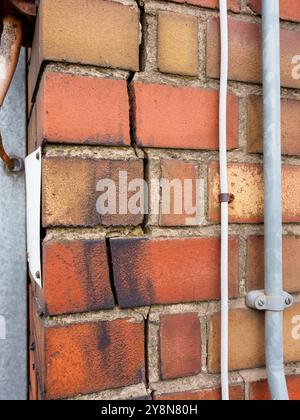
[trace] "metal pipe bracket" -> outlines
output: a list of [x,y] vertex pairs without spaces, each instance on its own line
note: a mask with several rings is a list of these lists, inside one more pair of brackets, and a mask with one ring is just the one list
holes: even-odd
[[248,307],[261,311],[282,312],[292,306],[294,302],[294,298],[290,294],[286,292],[282,292],[282,296],[267,296],[264,290],[255,291],[249,292],[246,299],[246,303]]

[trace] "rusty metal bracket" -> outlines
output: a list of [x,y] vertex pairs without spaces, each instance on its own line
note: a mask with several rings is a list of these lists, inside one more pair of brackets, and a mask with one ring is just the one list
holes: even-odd
[[22,22],[23,27],[22,40],[22,44],[26,47],[30,47],[32,42],[34,27],[35,19],[37,11],[37,6],[38,2],[35,0],[1,0],[0,5],[0,14],[1,22],[0,33],[2,33],[3,25],[3,18],[8,15],[13,15],[18,17]]
[[[19,59],[20,51],[22,46],[29,46],[32,38],[34,21],[36,13],[36,5],[34,0],[2,0],[0,4],[0,54],[0,106],[1,108],[8,91],[14,75]],[[24,167],[21,159],[17,157],[10,157],[6,152],[3,143],[2,137],[0,132],[0,157],[4,163],[7,170],[14,173],[23,171]]]
[[235,197],[233,194],[229,194],[225,193],[227,194],[220,194],[219,197],[219,202],[222,203],[226,203],[230,204],[234,201]]

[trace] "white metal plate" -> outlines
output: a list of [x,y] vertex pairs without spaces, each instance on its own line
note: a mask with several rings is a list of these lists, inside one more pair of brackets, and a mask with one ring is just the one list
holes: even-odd
[[41,255],[40,234],[41,210],[41,191],[42,169],[42,157],[41,148],[39,148],[25,159],[26,183],[26,203],[27,211],[26,215],[27,225],[27,248],[29,268],[31,278],[42,288]]

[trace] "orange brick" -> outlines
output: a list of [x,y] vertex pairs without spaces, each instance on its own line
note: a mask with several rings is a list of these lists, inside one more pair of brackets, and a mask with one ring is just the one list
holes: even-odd
[[183,75],[197,76],[199,64],[198,61],[198,18],[193,16],[167,12],[159,12],[158,17],[158,67],[161,72],[178,74]]
[[[282,153],[288,155],[300,155],[300,144],[299,146],[300,128],[298,122],[298,116],[300,112],[300,101],[289,99],[281,99],[282,125]],[[250,95],[248,99],[248,151],[252,153],[263,153],[263,121],[262,117],[263,113],[262,97],[255,95]]]
[[[170,0],[179,3],[183,3],[190,4],[196,6],[211,8],[215,9],[219,8],[219,0]],[[228,4],[228,9],[229,9],[235,12],[239,12],[240,10],[240,1],[238,0],[230,0],[226,3]]]
[[161,376],[163,380],[195,375],[201,372],[201,338],[200,321],[197,313],[179,314],[165,315],[161,316],[160,327],[160,364]]
[[[185,182],[191,182],[191,204],[193,208],[200,205],[200,202],[196,200],[197,185],[197,181],[199,177],[197,164],[175,160],[163,160],[161,164],[161,171],[163,179],[171,183],[179,181],[183,191],[185,187]],[[183,226],[192,224],[189,220],[193,218],[197,224],[196,212],[189,214],[185,211],[184,198],[188,198],[182,192],[182,199],[181,203],[183,212],[180,214],[175,214],[175,203],[177,203],[176,188],[171,189],[170,206],[170,213],[164,215],[161,208],[161,226]]]
[[[177,400],[181,401],[188,400],[202,400],[206,401],[217,400],[221,400],[221,392],[220,388],[213,388],[209,389],[204,389],[197,391],[188,391],[169,394],[160,394],[154,393],[154,400]],[[244,400],[244,389],[242,385],[230,385],[230,400],[237,401]]]
[[37,130],[36,148],[44,141],[55,143],[77,143],[101,145],[130,145],[129,106],[126,81],[120,80],[99,79],[95,77],[78,76],[47,71],[44,74],[37,98]]
[[[173,86],[135,82],[134,87],[136,110],[136,130],[137,142],[139,146],[169,148],[218,150],[218,136],[219,94],[216,90]],[[233,149],[238,147],[238,98],[234,95],[229,93],[228,102],[229,115],[228,120],[228,148]]]
[[117,2],[105,0],[90,0],[84,3],[73,0],[43,0],[40,5],[32,51],[30,70],[29,94],[31,99],[42,61],[60,61],[87,64],[105,67],[119,68],[129,70],[139,70],[139,42],[140,38],[139,11],[137,5],[124,5]]
[[[259,223],[263,222],[264,209],[263,208],[263,166],[258,164],[238,163],[232,163],[228,165],[229,185],[230,193],[234,194],[235,198],[229,207],[229,215],[231,223]],[[300,185],[298,181],[300,174],[300,167],[292,165],[283,165],[282,171],[283,179],[283,219],[284,223],[300,222],[300,205],[299,201],[300,189]],[[217,162],[213,162],[210,166],[209,171],[209,220],[216,222],[220,221],[219,184],[219,179],[218,174],[219,170]]]
[[110,285],[108,261],[106,245],[105,241],[93,241],[54,242],[43,243],[43,307],[46,315],[55,315],[69,313],[86,312],[103,309],[109,309],[114,307],[114,300]]
[[[292,293],[300,291],[300,280],[299,276],[300,268],[300,237],[296,236],[283,236],[283,267],[284,289],[289,292]],[[247,276],[247,283],[248,291],[262,289],[264,289],[264,237],[250,236],[248,239]]]
[[[102,224],[105,225],[131,225],[133,226],[141,224],[143,220],[143,214],[134,215],[128,212],[126,215],[119,214],[111,215],[101,215],[97,212],[96,203],[101,194],[95,190],[99,180],[110,179],[116,183],[117,189],[117,202],[119,202],[118,195],[120,191],[119,176],[119,171],[126,171],[129,182],[134,179],[143,179],[143,166],[140,160],[119,161],[113,160],[101,160],[55,157],[43,158],[43,226],[94,226]],[[133,195],[130,192],[128,199]]]
[[43,325],[43,332],[46,342],[41,350],[43,355],[42,364],[38,368],[43,371],[43,399],[59,399],[80,394],[86,394],[108,389],[117,388],[143,382],[145,378],[144,345],[144,325],[128,319],[119,319],[114,321],[102,321],[91,323],[73,324],[66,326],[48,327]]
[[[229,318],[230,329],[229,338],[229,368],[231,371],[261,367],[265,365],[264,313],[248,309],[234,309],[230,311]],[[292,307],[284,312],[284,336],[285,358],[286,363],[300,361],[300,339],[297,338],[300,330],[298,320],[300,316],[300,304],[296,304]],[[220,313],[215,313],[209,320],[208,368],[210,373],[218,373],[220,369]]]
[[[263,401],[271,400],[271,398],[267,381],[261,381],[255,382],[250,384],[250,400],[254,400]],[[290,400],[300,400],[300,376],[291,376],[287,378],[287,382]]]
[[[262,79],[262,58],[261,25],[259,24],[229,19],[229,79],[238,81],[254,83],[261,83]],[[281,29],[281,80],[282,86],[290,88],[300,88],[300,81],[292,77],[294,66],[292,62],[293,58],[300,49],[300,32],[287,29]],[[207,73],[208,77],[219,78],[220,60],[220,26],[218,18],[211,18],[208,23],[207,52]]]
[[[300,21],[300,5],[299,0],[280,0],[280,17],[283,19],[298,22]],[[258,13],[262,12],[261,11],[261,0],[248,0],[248,6],[254,11]]]
[[[148,237],[126,239],[112,239],[111,244],[114,278],[119,305],[123,307],[131,307],[158,304],[170,304],[184,302],[202,301],[220,298],[220,242],[218,238],[152,239]],[[230,296],[237,296],[239,270],[238,253],[239,244],[237,238],[230,238]]]

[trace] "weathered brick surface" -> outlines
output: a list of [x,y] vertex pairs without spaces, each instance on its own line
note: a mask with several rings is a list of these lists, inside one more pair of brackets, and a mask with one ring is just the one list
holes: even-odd
[[[250,400],[255,400],[262,401],[271,400],[271,398],[267,381],[259,381],[250,384]],[[300,401],[300,376],[291,376],[287,378],[287,382],[290,400],[295,400]]]
[[[261,25],[259,24],[240,21],[233,19],[229,19],[229,79],[237,81],[255,83],[261,83],[262,77],[262,61],[261,38]],[[293,78],[293,72],[294,66],[292,62],[294,56],[297,55],[300,45],[300,33],[289,29],[281,29],[281,82],[282,86],[292,88],[300,88],[300,79]],[[208,23],[207,54],[207,77],[219,78],[220,60],[220,35],[219,22],[218,18],[211,18]]]
[[[282,133],[282,153],[288,155],[300,155],[300,147],[299,142],[300,130],[298,122],[298,118],[300,110],[300,101],[289,99],[282,99],[281,103]],[[255,95],[250,95],[248,99],[248,151],[252,153],[263,153],[263,108],[262,97]]]
[[[31,400],[71,398],[78,395],[83,398],[103,398],[159,400],[221,400],[219,376],[220,364],[220,313],[211,314],[220,307],[220,217],[218,161],[219,135],[219,107],[220,37],[218,0],[179,0],[138,2],[134,0],[43,0],[40,4],[33,46],[28,56],[28,152],[43,146],[42,235],[43,288],[33,283],[30,288],[30,313],[29,392]],[[263,138],[261,88],[249,86],[262,83],[261,21],[259,0],[228,0],[229,18],[229,83],[227,134],[229,157],[229,191],[236,197],[229,207],[230,223],[241,224],[230,228],[229,255],[230,341],[231,400],[270,399],[266,381],[260,382],[261,370],[251,370],[265,366],[264,314],[246,308],[243,303],[244,291],[264,288],[262,223],[264,219],[263,169],[262,160]],[[281,2],[281,59],[282,100],[283,208],[284,236],[283,241],[284,289],[296,295],[296,304],[284,314],[284,342],[287,371],[296,374],[300,365],[300,304],[296,294],[300,292],[299,273],[300,172],[299,158],[300,21],[299,0]],[[176,214],[173,201],[176,187],[171,188],[171,206],[169,214],[163,214],[163,187],[148,195],[157,212],[146,216],[119,210],[119,204],[127,199],[119,179],[119,171],[127,171],[128,180],[192,180],[191,205],[198,206],[199,222],[184,208],[182,214]],[[97,191],[98,181],[111,178],[116,184],[116,214],[99,215],[96,208],[103,191]],[[291,399],[299,399],[299,376],[287,378]],[[197,177],[204,196],[195,197]],[[236,373],[249,368],[243,384]],[[138,208],[135,191],[129,191],[127,201],[134,198]],[[113,200],[114,186],[106,195]],[[151,309],[149,321],[147,307]]]
[[[190,149],[202,149],[213,150],[218,148],[218,92],[211,89],[205,89],[154,84],[135,82],[134,87],[136,110],[136,133],[138,145],[148,147]],[[231,149],[238,147],[238,101],[235,95],[229,93],[228,102],[229,116],[228,119],[228,148]]]
[[[143,214],[133,215],[128,212],[126,215],[117,214],[113,215],[101,215],[97,212],[96,203],[101,193],[96,191],[97,184],[100,180],[107,179],[113,180],[117,186],[117,200],[119,192],[119,171],[127,171],[128,181],[138,178],[143,180],[143,171],[142,162],[137,160],[122,161],[99,160],[72,158],[43,158],[43,226],[94,226],[102,224],[107,225],[139,225],[143,220]],[[129,193],[128,198],[133,194]]]
[[[263,190],[263,167],[259,164],[237,163],[230,163],[228,166],[230,193],[234,194],[235,198],[229,207],[229,215],[231,223],[259,223],[263,222],[263,203],[264,199]],[[300,222],[300,204],[299,200],[300,186],[298,179],[300,175],[300,167],[295,165],[283,165],[282,173],[283,179],[283,219],[284,223]],[[209,220],[218,222],[220,216],[218,163],[214,162],[210,165],[209,172],[209,178],[208,182],[209,186]]]
[[[284,289],[291,293],[300,291],[300,281],[299,277],[300,267],[300,237],[296,236],[283,236],[283,269]],[[264,288],[264,238],[260,236],[250,236],[248,239],[247,273],[247,284],[248,290],[256,290]]]
[[195,375],[201,372],[201,338],[200,321],[197,313],[162,315],[160,321],[160,370],[162,379],[164,380]]
[[[283,19],[289,20],[297,22],[300,22],[300,5],[299,0],[280,0],[280,17]],[[248,0],[247,4],[251,9],[252,10],[258,13],[261,13],[261,0]]]
[[[264,323],[264,314],[257,311],[245,309],[230,310],[229,319],[230,330],[229,337],[229,366],[230,370],[238,370],[255,368],[264,366],[265,362]],[[300,360],[300,336],[299,332],[300,328],[299,323],[300,305],[296,304],[290,309],[284,312],[284,335],[285,357],[285,362],[296,362]],[[211,318],[209,322],[208,362],[208,368],[210,373],[216,373],[220,371],[220,313],[216,313]]]
[[108,261],[106,245],[105,241],[89,241],[56,242],[44,243],[43,250],[43,303],[44,310],[47,315],[55,315],[68,313],[87,312],[103,309],[110,309],[114,307],[114,300],[110,285]]
[[40,362],[37,367],[38,371],[42,373],[43,383],[42,399],[58,399],[81,394],[86,394],[112,388],[117,388],[143,382],[145,378],[144,345],[144,324],[135,322],[129,319],[118,319],[120,320],[77,324],[72,324],[67,326],[47,327],[42,323],[41,330],[45,338],[44,344],[40,340],[37,344],[42,355]]
[[36,147],[44,141],[55,143],[109,145],[113,146],[130,145],[129,106],[126,81],[122,80],[100,79],[96,77],[78,76],[47,71],[44,74],[37,98],[36,137]]
[[[170,206],[165,212],[161,203],[161,213],[160,224],[163,226],[185,226],[200,223],[197,220],[197,207],[199,214],[201,203],[198,196],[197,199],[197,190],[198,186],[197,181],[199,179],[198,168],[195,163],[185,162],[174,160],[163,160],[161,164],[161,171],[162,179],[169,182],[175,187],[171,189]],[[186,200],[190,202],[188,207],[191,205],[192,208],[186,208],[185,201]],[[176,214],[177,211],[176,206],[182,207],[178,209],[181,214]],[[182,200],[179,200],[178,196],[181,192]]]
[[[217,299],[220,295],[220,285],[219,281],[220,269],[220,243],[218,238],[157,239],[145,238],[117,239],[111,239],[111,248],[115,283],[120,307],[130,307],[157,304],[166,304]],[[230,296],[235,297],[237,293],[238,275],[238,242],[237,238],[230,238]]]
[[83,8],[81,3],[76,0],[43,0],[40,5],[39,16],[36,27],[29,77],[29,90],[30,98],[34,89],[42,61],[58,61],[87,64],[105,67],[111,67],[132,70],[139,70],[139,47],[140,37],[139,14],[137,6],[132,5],[124,5],[117,2],[104,0],[90,0]]
[[[217,0],[170,0],[179,3],[184,3],[196,6],[211,8],[216,9],[219,7],[219,1]],[[238,0],[230,0],[226,3],[228,3],[228,8],[233,11],[235,12],[239,12],[240,10],[240,1]]]
[[160,12],[158,16],[158,67],[161,72],[178,74],[183,75],[196,76],[198,73],[199,62],[198,64],[198,19],[194,16],[165,12]]
[[[154,400],[177,400],[181,401],[188,400],[202,400],[206,401],[215,400],[221,400],[221,392],[220,388],[212,388],[210,389],[204,389],[197,391],[190,391],[180,392],[169,394],[160,394],[154,393]],[[230,385],[230,400],[237,401],[244,400],[244,390],[242,385]]]

